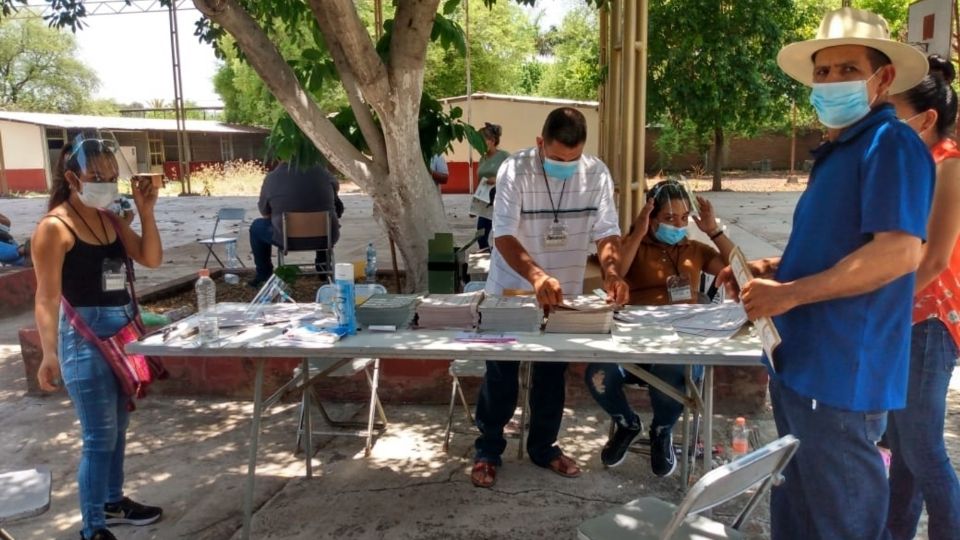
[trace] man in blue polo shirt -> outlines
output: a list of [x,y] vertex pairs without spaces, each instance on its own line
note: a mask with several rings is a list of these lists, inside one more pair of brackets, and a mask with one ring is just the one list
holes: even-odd
[[907,125],[899,121],[885,97],[911,88],[924,77],[928,66],[924,55],[910,46],[890,40],[886,21],[872,13],[845,7],[827,14],[816,39],[787,45],[778,54],[778,64],[788,75],[812,88],[810,100],[827,131],[827,142],[814,151],[815,162],[808,184],[795,209],[792,233],[781,258],[751,262],[756,277],[739,294],[751,319],[771,315],[783,341],[771,358],[770,396],[779,433],[794,435],[801,440],[798,452],[784,473],[787,482],[774,489],[771,500],[771,530],[773,539],[889,539],[885,526],[889,491],[884,466],[875,444],[885,430],[887,410],[902,408],[906,400],[912,293],[936,175],[929,151]]

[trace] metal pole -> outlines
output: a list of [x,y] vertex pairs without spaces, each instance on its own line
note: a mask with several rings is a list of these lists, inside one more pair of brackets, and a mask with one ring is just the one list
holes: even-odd
[[188,195],[192,193],[189,175],[189,150],[186,137],[185,114],[183,100],[181,64],[179,45],[179,37],[176,13],[176,2],[171,2],[168,10],[171,39],[171,51],[174,91],[174,104],[177,132],[178,161],[181,184],[181,195]]
[[[466,117],[468,125],[472,125],[472,88],[470,34],[469,0],[463,0],[465,13],[465,34],[466,50],[465,65],[466,87]],[[473,151],[472,147],[468,142],[467,146],[468,156],[468,179],[469,193],[473,193],[474,189]]]
[[641,0],[638,13],[639,39],[634,53],[638,55],[636,81],[638,88],[637,122],[635,126],[636,132],[636,180],[640,183],[638,188],[634,193],[631,184],[631,191],[633,195],[633,207],[638,209],[643,207],[643,193],[646,189],[645,172],[645,151],[647,118],[646,113],[647,91],[648,41],[648,29],[649,21],[648,14],[649,0]]
[[0,196],[5,196],[9,195],[9,188],[4,157],[4,154],[2,146],[2,136],[0,136]]
[[796,157],[797,113],[796,103],[792,100],[791,105],[791,147],[789,173],[787,183],[797,183],[798,179],[795,172]]
[[637,129],[636,121],[637,95],[636,79],[637,59],[636,49],[637,41],[638,5],[633,1],[626,1],[624,12],[623,60],[624,66],[623,78],[624,86],[622,116],[624,120],[622,133],[626,135],[622,140],[622,172],[626,190],[621,194],[622,206],[620,210],[621,216],[632,222],[633,214],[633,191],[632,187],[636,177],[635,149]]

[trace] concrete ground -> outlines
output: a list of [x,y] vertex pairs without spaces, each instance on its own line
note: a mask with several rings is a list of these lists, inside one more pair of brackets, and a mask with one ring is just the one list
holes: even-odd
[[[516,458],[516,440],[510,442],[497,485],[491,490],[476,490],[468,481],[473,432],[460,409],[450,454],[439,451],[446,407],[385,403],[391,427],[375,444],[372,457],[364,458],[362,439],[347,437],[318,437],[314,461],[317,478],[305,481],[303,461],[292,453],[296,427],[296,406],[287,404],[274,408],[264,422],[257,481],[253,539],[371,538],[415,539],[575,538],[577,523],[638,496],[653,495],[676,502],[683,496],[678,478],[658,479],[651,475],[645,456],[633,455],[620,467],[604,471],[598,455],[605,438],[606,423],[598,408],[585,407],[566,411],[560,445],[585,468],[581,479],[564,479]],[[126,467],[128,495],[165,508],[165,519],[150,527],[113,529],[119,539],[238,539],[251,403],[237,401],[159,398],[142,401],[131,419]],[[0,320],[0,445],[0,472],[42,464],[53,469],[54,484],[52,508],[45,514],[6,526],[16,539],[76,539],[79,526],[75,472],[80,452],[79,427],[69,401],[63,394],[42,398],[24,396],[25,383],[15,330],[33,322],[30,314]],[[201,267],[204,250],[193,241],[208,232],[217,207],[241,206],[255,213],[255,198],[163,198],[157,211],[166,249],[164,267],[139,273],[142,286],[184,275]],[[773,255],[785,245],[797,193],[722,193],[708,195],[749,257]],[[389,249],[372,219],[370,200],[359,192],[343,196],[347,209],[337,259],[362,261],[365,242],[375,240],[383,268],[389,267]],[[14,235],[26,236],[44,207],[41,199],[0,200],[0,211],[14,219]],[[447,196],[444,201],[457,237],[468,238],[474,226],[466,215],[467,196]],[[946,439],[955,465],[960,463],[960,414],[952,413],[947,418]],[[768,537],[768,510],[762,503],[750,526],[750,538]],[[767,413],[750,420],[759,426],[766,442],[776,436]],[[949,397],[952,411],[960,410],[960,377],[956,376]],[[715,437],[725,442],[730,419],[717,416]],[[347,416],[364,414],[357,404],[340,404],[335,410]],[[725,506],[714,515],[727,518],[735,511]],[[248,253],[243,229],[240,253]]]

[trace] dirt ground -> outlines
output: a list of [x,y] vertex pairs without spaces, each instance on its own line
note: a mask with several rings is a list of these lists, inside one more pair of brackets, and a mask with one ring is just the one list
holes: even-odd
[[[646,456],[634,455],[618,468],[605,470],[598,459],[608,426],[599,408],[579,407],[565,411],[560,443],[586,470],[580,479],[564,479],[516,458],[517,440],[510,440],[498,484],[491,490],[476,490],[467,478],[475,432],[461,409],[455,410],[455,432],[449,455],[440,451],[447,406],[384,403],[391,425],[366,459],[361,438],[316,436],[315,479],[304,480],[302,456],[292,453],[297,427],[296,404],[280,404],[265,418],[259,462],[252,538],[261,539],[442,539],[575,538],[577,523],[636,497],[652,495],[677,503],[684,492],[676,476],[662,480],[652,475]],[[155,398],[144,400],[132,418],[126,464],[127,491],[134,498],[165,507],[165,519],[150,527],[113,529],[121,540],[170,539],[238,539],[251,403],[245,401]],[[19,540],[76,540],[80,519],[77,507],[76,469],[80,453],[79,424],[64,393],[44,398],[24,396],[25,383],[16,330],[33,322],[30,313],[0,320],[0,436],[0,471],[46,464],[54,473],[52,508],[43,515],[4,526]],[[753,186],[760,190],[709,194],[736,241],[752,257],[772,255],[781,250],[789,234],[791,213],[803,184],[787,186],[784,177],[728,180],[727,187]],[[193,241],[208,233],[217,207],[239,205],[255,215],[255,197],[170,197],[161,199],[160,226],[166,250],[162,269],[138,273],[144,285],[189,274],[202,265],[205,251]],[[358,260],[368,240],[376,242],[383,269],[390,264],[387,243],[373,221],[371,201],[360,192],[345,193],[347,211],[338,259]],[[0,212],[14,218],[14,236],[27,236],[43,210],[43,199],[0,199]],[[955,467],[960,461],[960,369],[951,384],[945,438]],[[475,225],[466,215],[469,196],[448,196],[443,199],[457,238],[467,238]],[[768,504],[760,504],[748,529],[750,538],[768,538]],[[764,443],[776,437],[768,411],[749,420],[760,429]],[[360,404],[333,404],[333,413],[356,418],[366,415]],[[723,445],[727,440],[731,418],[716,416],[714,437]],[[249,265],[244,226],[227,230],[240,238],[242,254]],[[728,505],[715,513],[720,520],[734,515]],[[923,527],[918,538],[927,538]]]

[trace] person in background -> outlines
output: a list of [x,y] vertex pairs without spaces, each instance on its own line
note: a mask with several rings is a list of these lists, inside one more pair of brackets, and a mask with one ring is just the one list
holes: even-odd
[[[734,245],[725,234],[725,229],[717,224],[712,204],[704,198],[698,196],[699,214],[694,216],[695,222],[717,248],[686,238],[687,227],[693,206],[690,195],[682,184],[673,180],[664,180],[651,188],[648,201],[636,218],[629,233],[623,238],[620,271],[630,289],[629,305],[660,305],[698,303],[701,273],[718,274],[727,264]],[[596,401],[614,420],[615,432],[602,449],[601,460],[605,466],[613,467],[623,463],[630,445],[643,429],[639,416],[631,408],[622,389],[625,384],[637,384],[643,381],[617,364],[590,363],[585,372],[586,385]],[[665,477],[673,473],[677,463],[673,449],[672,429],[682,413],[684,405],[651,386],[650,391],[653,419],[649,430],[651,468],[655,475]],[[653,364],[639,366],[683,393],[686,386],[684,365]],[[702,366],[694,366],[694,379],[702,377]]]
[[429,168],[432,178],[439,190],[442,185],[446,184],[449,178],[449,173],[447,164],[443,154],[436,154],[430,159]]
[[960,150],[952,138],[958,110],[957,95],[951,86],[956,74],[952,62],[933,54],[929,59],[930,73],[915,87],[891,99],[901,120],[914,129],[929,148],[938,167],[932,209],[927,226],[928,241],[924,244],[916,278],[906,408],[891,411],[887,431],[887,438],[892,454],[889,483],[890,493],[887,528],[894,540],[914,539],[924,503],[928,514],[928,535],[931,540],[960,539],[960,483],[946,450],[944,437],[947,391],[957,360],[960,341],[960,162]]
[[[249,233],[250,245],[256,268],[255,277],[247,284],[255,288],[259,287],[273,274],[272,246],[282,247],[283,243],[282,214],[286,212],[309,212],[328,211],[330,220],[329,240],[331,249],[339,239],[339,221],[343,213],[343,205],[338,196],[339,184],[336,178],[322,165],[301,168],[288,162],[281,162],[265,178],[259,195],[258,207],[263,217],[252,221]],[[317,251],[316,262],[318,269],[328,262],[324,258],[327,251]]]
[[[484,184],[488,186],[495,186],[497,173],[502,163],[509,157],[509,153],[499,149],[500,140],[502,133],[502,126],[486,122],[479,131],[486,142],[487,150],[478,163],[478,177],[481,184],[478,189]],[[489,238],[493,223],[493,203],[495,199],[496,188],[491,188],[489,192],[489,200],[487,205],[478,207],[477,220],[477,230],[482,232],[478,238],[478,247],[480,252],[490,252]]]
[[[786,480],[771,492],[771,539],[847,539],[870,540],[889,538],[887,530],[889,488],[884,464],[876,444],[886,429],[887,411],[905,407],[910,359],[911,302],[934,189],[935,167],[929,151],[910,126],[898,120],[888,97],[917,85],[928,72],[927,57],[912,46],[890,39],[886,21],[874,13],[845,7],[826,14],[816,39],[792,43],[781,49],[776,61],[786,74],[811,88],[810,100],[821,123],[827,128],[827,141],[814,151],[815,162],[806,188],[796,206],[791,233],[781,257],[749,262],[754,277],[738,292],[750,320],[771,316],[782,340],[770,357],[763,356],[770,375],[769,391],[778,434],[792,434],[802,442],[783,473]],[[717,278],[737,293],[729,266]]]
[[[620,231],[613,198],[613,182],[608,169],[597,157],[583,154],[587,135],[586,120],[582,113],[570,107],[561,107],[548,114],[535,147],[512,155],[500,167],[497,180],[498,189],[494,217],[494,245],[486,288],[486,294],[498,295],[509,289],[534,291],[539,305],[546,311],[563,302],[563,294],[580,294],[591,244],[596,246],[603,274],[603,286],[609,302],[622,304],[628,300],[627,285],[620,276]],[[513,415],[517,404],[519,361],[488,361],[476,410],[476,422],[481,435],[476,439],[471,481],[476,487],[490,488],[494,485],[506,445],[503,430]],[[582,473],[576,462],[564,454],[556,444],[564,409],[566,362],[537,362],[532,366],[532,388],[530,392],[530,428],[525,448],[533,463],[564,477],[577,477]]]
[[0,263],[16,266],[25,266],[29,264],[30,250],[29,240],[23,244],[18,245],[10,232],[12,225],[12,221],[6,216],[0,213]]
[[133,197],[141,220],[142,236],[134,232],[126,222],[105,215],[105,209],[117,196],[118,165],[113,153],[102,140],[88,139],[65,146],[59,159],[49,202],[49,212],[39,222],[33,236],[35,273],[37,277],[35,316],[43,354],[38,373],[40,389],[51,392],[65,386],[79,418],[82,438],[82,452],[77,477],[82,518],[81,538],[89,540],[115,540],[114,535],[106,527],[121,524],[148,525],[160,519],[162,508],[143,505],[124,496],[124,463],[129,413],[127,407],[130,397],[123,395],[114,373],[96,345],[86,340],[71,324],[60,308],[61,296],[73,306],[77,313],[100,338],[111,337],[133,319],[133,308],[124,277],[124,260],[128,257],[148,268],[157,268],[162,262],[162,245],[154,216],[158,191],[149,180],[133,185]]

